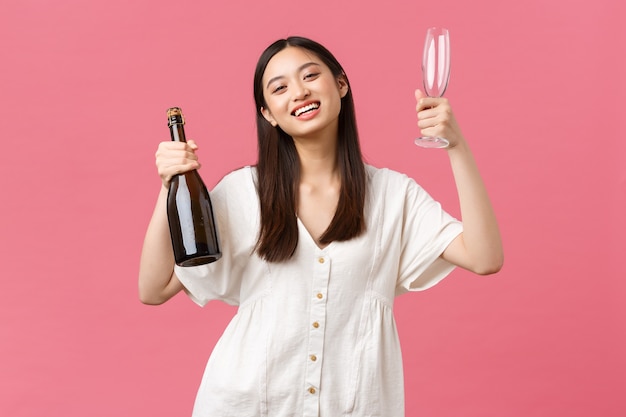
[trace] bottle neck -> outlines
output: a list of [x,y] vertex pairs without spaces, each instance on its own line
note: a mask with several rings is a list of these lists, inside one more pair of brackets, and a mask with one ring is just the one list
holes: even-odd
[[171,141],[182,142],[186,142],[186,139],[184,129],[184,125],[181,123],[170,124]]

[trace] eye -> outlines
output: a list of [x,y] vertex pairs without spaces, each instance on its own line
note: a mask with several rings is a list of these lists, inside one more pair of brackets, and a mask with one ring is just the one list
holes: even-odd
[[321,74],[319,73],[316,72],[312,73],[307,73],[304,77],[305,80],[311,80],[316,78]]
[[272,90],[272,94],[279,93],[285,89],[287,87],[284,85],[276,85]]

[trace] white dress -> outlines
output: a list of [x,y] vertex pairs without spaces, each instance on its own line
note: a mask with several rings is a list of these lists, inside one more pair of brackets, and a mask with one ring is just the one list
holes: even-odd
[[399,417],[404,416],[404,394],[401,350],[393,314],[394,297],[404,292],[429,288],[445,277],[455,267],[438,256],[462,230],[462,225],[447,213],[412,179],[393,171],[366,166],[369,184],[365,210],[367,232],[347,242],[334,242],[323,249],[319,248],[300,221],[298,246],[291,260],[280,263],[267,263],[253,253],[259,226],[259,208],[255,185],[255,168],[245,167],[229,174],[210,192],[220,235],[223,257],[215,263],[197,267],[175,267],[176,273],[191,298],[200,305],[218,299],[240,307],[211,354],[196,399],[193,417],[258,416],[283,417],[301,416],[312,417],[366,416]]

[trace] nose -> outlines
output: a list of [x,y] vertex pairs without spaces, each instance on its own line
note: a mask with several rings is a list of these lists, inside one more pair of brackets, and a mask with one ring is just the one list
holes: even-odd
[[310,92],[306,86],[302,83],[297,83],[294,89],[294,95],[293,97],[294,101],[301,100],[309,96]]

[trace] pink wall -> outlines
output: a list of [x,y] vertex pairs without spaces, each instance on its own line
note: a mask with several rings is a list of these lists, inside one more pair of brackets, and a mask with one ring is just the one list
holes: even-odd
[[498,276],[479,279],[459,270],[432,291],[400,297],[396,308],[407,369],[407,416],[520,416],[616,417],[626,415],[626,268],[625,264],[626,154],[624,127],[626,9],[622,0],[570,1],[399,1],[372,2],[325,0],[305,2],[271,0],[219,2],[219,7],[203,1],[4,0],[0,16],[1,54],[0,108],[4,118],[0,156],[1,197],[0,236],[0,416],[189,416],[206,357],[234,310],[217,302],[201,310],[181,295],[158,309],[138,303],[136,281],[140,245],[160,185],[152,157],[159,141],[168,139],[164,109],[177,104],[187,113],[187,134],[199,141],[203,177],[211,186],[228,170],[256,160],[251,82],[254,63],[263,48],[276,38],[298,33],[324,42],[344,64],[353,84],[364,151],[370,163],[403,171],[417,179],[452,212],[457,214],[455,193],[445,152],[415,148],[414,88],[420,85],[419,59],[424,28],[437,23],[451,28],[454,61],[448,95],[479,162],[498,213],[505,241],[506,265]]

